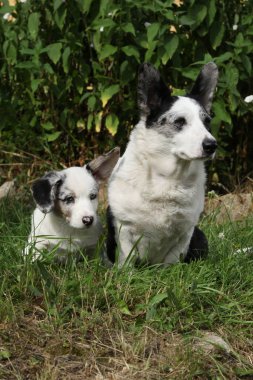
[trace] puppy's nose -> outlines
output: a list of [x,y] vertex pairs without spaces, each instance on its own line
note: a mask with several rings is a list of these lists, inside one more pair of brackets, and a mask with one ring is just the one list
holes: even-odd
[[203,149],[206,154],[210,155],[214,153],[217,147],[217,143],[215,139],[205,138],[202,144]]
[[86,216],[82,218],[82,220],[83,224],[87,226],[87,227],[91,226],[94,220],[94,217],[92,216]]

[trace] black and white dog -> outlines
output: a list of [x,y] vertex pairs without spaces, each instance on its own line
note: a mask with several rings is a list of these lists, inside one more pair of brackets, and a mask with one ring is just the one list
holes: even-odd
[[181,256],[186,262],[207,252],[208,246],[207,240],[203,232],[196,227],[204,205],[204,195],[206,178],[204,164],[205,160],[213,158],[217,145],[215,138],[210,134],[210,109],[218,77],[218,70],[216,65],[211,62],[203,67],[190,93],[186,96],[172,96],[170,91],[161,78],[159,72],[147,62],[142,65],[139,72],[138,89],[138,99],[141,116],[140,120],[132,132],[126,151],[115,167],[109,181],[108,196],[109,201],[107,253],[109,258],[114,262],[116,246],[120,254],[118,260],[121,267],[131,257],[144,260],[151,264],[168,264],[178,262]]
[[89,256],[94,255],[97,242],[102,231],[102,226],[97,214],[99,183],[104,180],[108,179],[114,167],[118,160],[120,153],[119,147],[106,154],[98,157],[83,167],[73,167],[60,171],[53,171],[48,173],[33,184],[32,190],[33,196],[37,206],[32,215],[32,226],[27,245],[24,251],[26,255],[31,252],[33,260],[41,257],[44,249],[52,252],[61,260],[65,260],[67,253],[72,252],[84,253]]

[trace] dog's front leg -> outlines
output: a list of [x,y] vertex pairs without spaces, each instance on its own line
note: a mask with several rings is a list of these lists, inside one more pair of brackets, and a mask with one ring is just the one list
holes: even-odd
[[134,262],[135,259],[136,261],[137,247],[137,243],[135,244],[133,240],[133,234],[129,225],[126,225],[121,223],[117,223],[117,243],[119,251],[118,262],[118,266],[121,267],[126,264],[130,264]]
[[182,255],[184,260],[185,259],[190,242],[193,233],[193,229],[191,229],[188,233],[182,236],[172,249],[170,249],[170,250],[165,258],[164,263],[165,266],[179,262]]

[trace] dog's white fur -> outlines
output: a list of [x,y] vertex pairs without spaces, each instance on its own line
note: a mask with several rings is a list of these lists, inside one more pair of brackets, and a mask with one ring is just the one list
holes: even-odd
[[[170,109],[164,112],[156,122],[158,126],[163,118],[163,132],[158,132],[156,127],[146,128],[147,115],[141,114],[141,119],[131,134],[130,139],[125,153],[114,169],[109,183],[108,196],[110,208],[113,216],[116,239],[119,252],[119,265],[123,265],[130,253],[135,253],[140,259],[147,259],[149,263],[154,264],[159,263],[168,264],[177,262],[181,255],[186,256],[194,228],[197,224],[204,205],[204,190],[206,178],[204,166],[203,139],[215,140],[203,124],[207,113],[196,100],[186,97],[178,97]],[[182,131],[173,133],[168,138],[167,131],[178,118],[183,118],[187,121]],[[208,99],[209,104],[213,94],[209,90]]]
[[[35,197],[35,188],[33,192],[37,206],[32,215],[32,226],[27,245],[24,252],[27,256],[30,252],[34,260],[41,257],[45,249],[55,255],[61,260],[65,260],[67,253],[75,252],[79,255],[84,254],[91,257],[94,255],[97,243],[102,231],[102,226],[97,212],[98,202],[99,181],[109,176],[119,157],[119,149],[117,148],[107,154],[92,161],[88,166],[82,167],[73,167],[57,172],[50,173],[42,178],[42,185],[38,181],[37,190],[39,194]],[[44,199],[40,200],[40,187],[38,186],[43,186],[43,179],[50,182],[51,190],[52,204],[45,204]],[[92,219],[92,224],[83,223]],[[69,197],[73,197],[73,201],[69,202]],[[96,169],[93,174],[93,167]]]

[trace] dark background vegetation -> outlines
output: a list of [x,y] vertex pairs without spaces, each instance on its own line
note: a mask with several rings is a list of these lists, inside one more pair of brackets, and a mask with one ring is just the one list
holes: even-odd
[[[253,93],[252,67],[253,55],[253,25],[252,21],[253,1],[222,0],[154,1],[144,0],[86,0],[64,1],[29,0],[10,7],[8,1],[4,1],[0,9],[0,146],[1,150],[0,163],[4,168],[14,161],[13,157],[19,157],[18,161],[24,161],[28,156],[34,159],[38,157],[57,166],[61,163],[69,164],[80,164],[97,154],[119,145],[124,149],[130,130],[139,118],[136,103],[136,73],[141,62],[149,61],[155,65],[176,94],[181,94],[191,87],[192,83],[203,64],[213,59],[217,64],[221,73],[213,107],[214,116],[212,124],[213,134],[218,138],[219,146],[217,157],[210,169],[210,186],[221,190],[232,189],[250,175],[253,169],[253,136],[252,117],[253,105],[244,103],[244,97]],[[7,19],[2,17],[7,13],[11,13]]]

